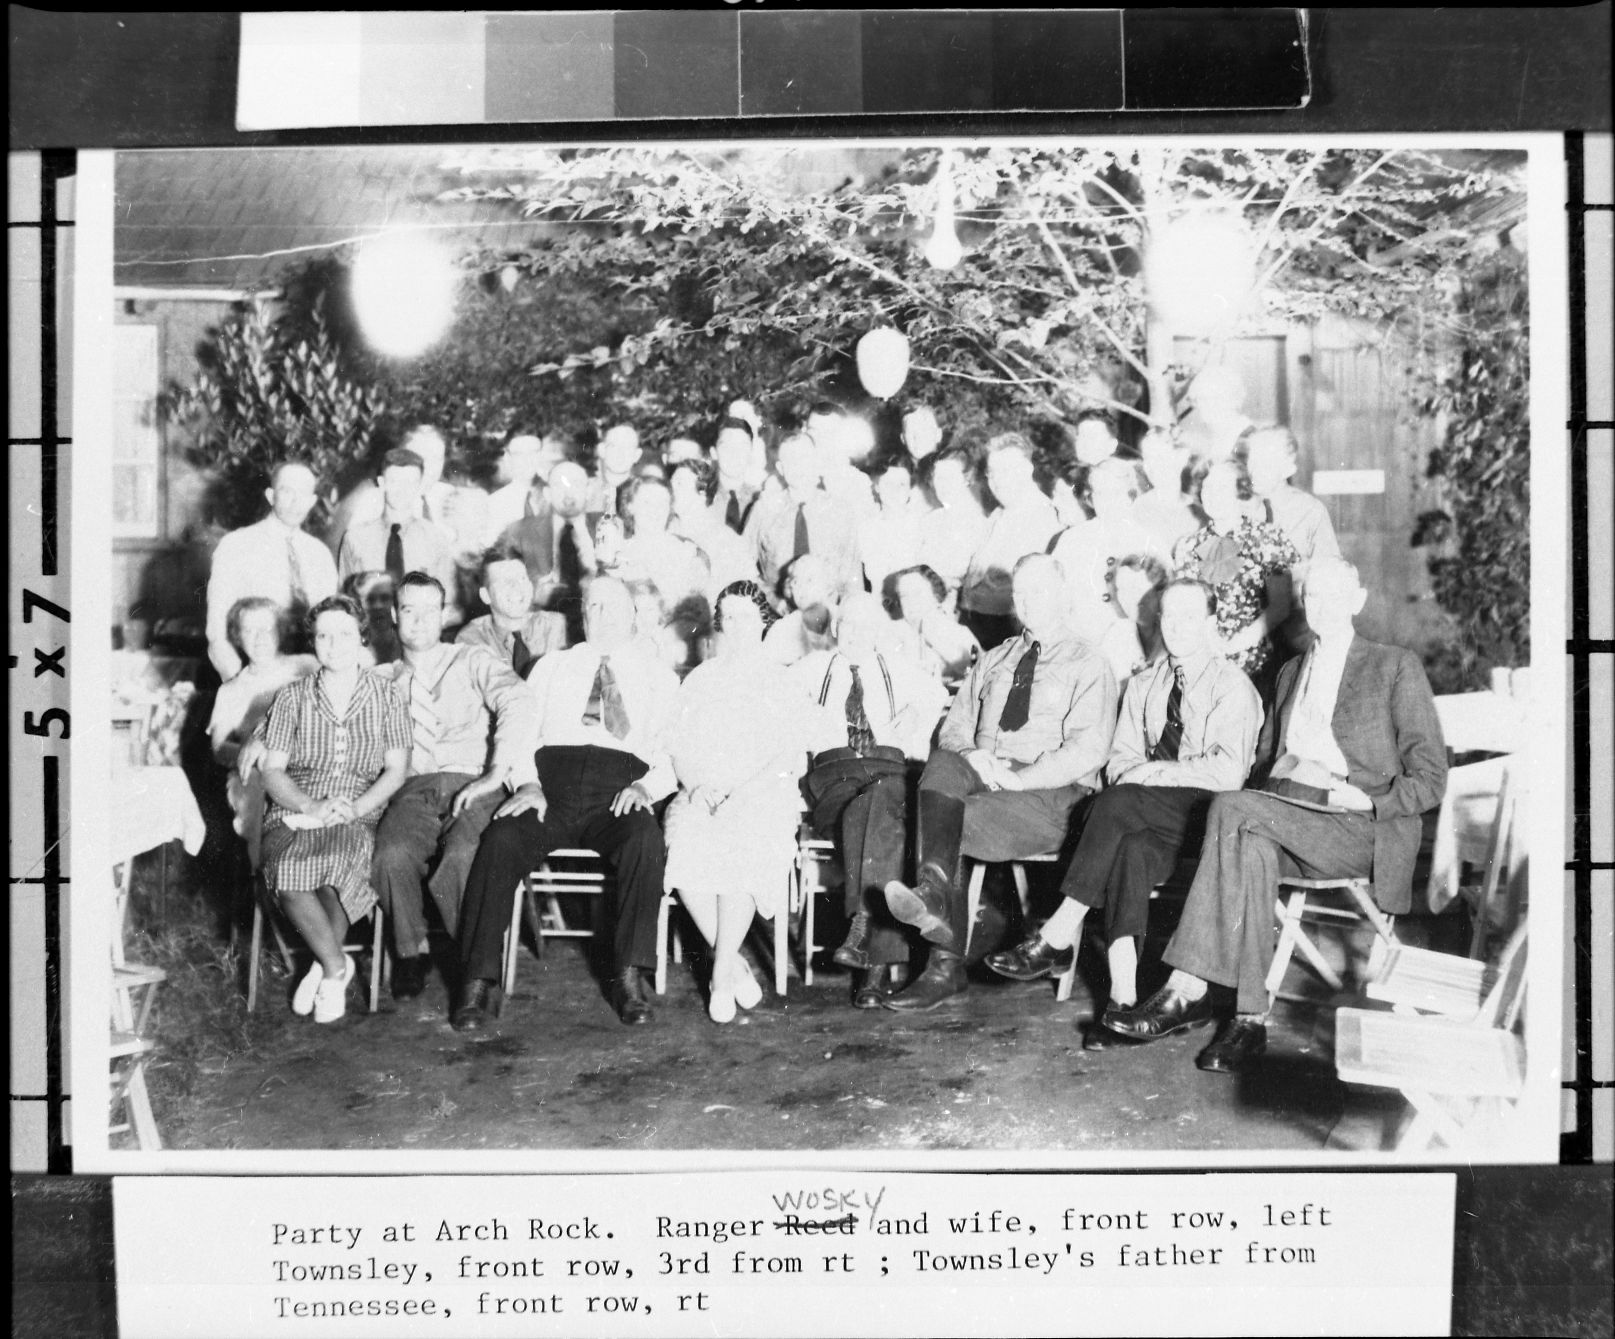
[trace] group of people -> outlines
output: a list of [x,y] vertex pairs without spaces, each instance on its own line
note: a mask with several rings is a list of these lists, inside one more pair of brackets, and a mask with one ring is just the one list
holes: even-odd
[[[516,437],[500,458],[501,486],[472,500],[441,481],[441,437],[422,433],[384,454],[374,482],[336,507],[329,545],[303,531],[319,485],[305,465],[282,463],[268,488],[269,516],[220,542],[209,589],[208,645],[222,678],[212,732],[254,861],[315,957],[291,1003],[323,1023],[341,1017],[355,964],[342,947],[348,925],[380,902],[392,921],[394,995],[419,996],[429,974],[427,895],[455,944],[451,1023],[475,1032],[500,1013],[502,946],[523,877],[556,848],[595,850],[614,872],[611,1004],[625,1024],[648,1022],[660,900],[672,890],[709,946],[708,1013],[722,1024],[762,998],[740,946],[755,918],[784,914],[801,825],[835,842],[850,929],[834,958],[855,971],[855,1007],[929,1011],[967,994],[967,862],[1062,853],[1061,905],[1023,944],[986,957],[992,971],[1020,981],[1067,969],[1089,908],[1101,908],[1110,996],[1084,1042],[1095,1049],[1141,1043],[1226,1014],[1201,1067],[1234,1072],[1262,1054],[1276,879],[1286,871],[1369,875],[1386,910],[1406,909],[1421,812],[1441,799],[1446,757],[1418,657],[1353,635],[1365,594],[1318,501],[1293,486],[1297,447],[1287,430],[1234,423],[1195,440],[1153,431],[1129,458],[1103,419],[1087,419],[1053,456],[1020,432],[944,437],[929,409],[904,415],[902,450],[869,460],[867,424],[827,402],[771,432],[740,402],[716,424],[710,447],[679,438],[652,454],[627,424],[604,433],[589,476],[561,438]],[[1136,976],[1150,890],[1177,866],[1198,861],[1184,913],[1165,955],[1173,976],[1141,1004]],[[314,655],[293,654],[281,632],[300,618]],[[1233,989],[1233,1010],[1217,1009],[1212,986]]]

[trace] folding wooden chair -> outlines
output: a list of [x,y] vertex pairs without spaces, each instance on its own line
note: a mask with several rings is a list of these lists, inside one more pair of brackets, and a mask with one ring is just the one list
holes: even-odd
[[[368,917],[372,920],[370,977],[368,989],[368,1012],[377,1013],[383,984],[390,981],[390,960],[387,953],[384,928],[385,914],[378,902]],[[257,1004],[259,978],[263,949],[263,930],[266,919],[264,895],[255,895],[253,924],[249,950],[247,1006],[249,1012],[254,1012]],[[278,911],[270,911],[267,916],[286,974],[291,975],[295,970],[293,951],[281,929]]]
[[[994,863],[1008,863],[1024,921],[1030,922],[1029,886],[1026,871],[1026,865],[1054,863],[1060,859],[1060,853],[1056,850],[1002,862],[983,861],[968,857],[969,869],[967,880],[967,942],[974,929],[981,902],[987,868]],[[1063,1002],[1069,999],[1073,991],[1076,973],[1074,952],[1072,966],[1056,979],[1056,1000]]]
[[[1280,877],[1275,912],[1279,926],[1279,937],[1266,980],[1270,1003],[1280,998],[1305,1002],[1306,997],[1281,991],[1281,987],[1296,952],[1336,994],[1344,990],[1344,983],[1304,928],[1306,920],[1348,928],[1365,923],[1372,927],[1378,939],[1388,945],[1395,944],[1394,919],[1380,910],[1373,900],[1371,880],[1364,878],[1318,878]],[[1343,908],[1318,901],[1316,895],[1331,892],[1345,893],[1349,904]]]
[[835,842],[814,836],[805,813],[799,830],[797,850],[793,871],[792,907],[801,909],[802,918],[801,953],[803,984],[811,987],[813,980],[813,962],[815,953],[830,946],[818,944],[816,937],[816,898],[831,891],[822,880],[821,868],[836,859]]
[[[544,938],[587,938],[593,935],[593,928],[573,928],[568,925],[558,898],[564,894],[594,896],[604,895],[610,874],[598,852],[587,848],[562,848],[554,851],[521,882],[514,897],[511,921],[504,938],[502,984],[507,1001],[514,993],[522,920],[524,913],[533,936],[535,955],[542,959]],[[593,862],[590,868],[575,868],[579,862]],[[567,862],[558,867],[556,862]]]
[[1398,1090],[1414,1109],[1414,1116],[1397,1143],[1398,1150],[1419,1150],[1437,1140],[1454,1150],[1462,1149],[1482,1112],[1518,1098],[1523,1090],[1526,1064],[1523,1040],[1516,1030],[1525,995],[1526,925],[1515,928],[1491,978],[1491,983],[1474,1018],[1466,1022],[1447,1017],[1352,1008],[1339,1009],[1336,1016],[1336,1068],[1343,1081]]
[[113,1121],[109,1127],[110,1134],[134,1131],[139,1148],[148,1151],[161,1150],[162,1142],[151,1108],[145,1073],[147,1061],[156,1048],[155,1041],[114,1027],[110,1033],[111,1095],[113,1117],[122,1108],[125,1114],[123,1122]]

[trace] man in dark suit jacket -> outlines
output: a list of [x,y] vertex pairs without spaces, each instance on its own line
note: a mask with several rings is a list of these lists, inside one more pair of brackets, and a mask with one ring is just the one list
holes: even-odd
[[1316,640],[1305,655],[1284,665],[1258,745],[1251,790],[1219,794],[1211,803],[1199,867],[1180,922],[1164,956],[1174,970],[1165,986],[1135,1011],[1120,1011],[1112,1030],[1146,1042],[1212,1019],[1208,982],[1236,989],[1236,1011],[1196,1060],[1201,1069],[1232,1074],[1248,1067],[1266,1050],[1267,976],[1275,946],[1273,912],[1279,876],[1372,877],[1376,903],[1389,914],[1405,912],[1411,903],[1411,878],[1421,834],[1421,813],[1439,804],[1446,785],[1446,752],[1431,690],[1416,654],[1356,637],[1352,625],[1366,598],[1355,568],[1341,559],[1320,559],[1303,577],[1303,599]]

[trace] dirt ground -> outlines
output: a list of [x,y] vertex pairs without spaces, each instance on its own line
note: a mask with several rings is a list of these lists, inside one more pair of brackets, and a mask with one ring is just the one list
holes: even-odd
[[967,995],[925,1016],[849,1008],[850,975],[831,966],[808,987],[794,974],[785,999],[768,992],[760,1008],[721,1028],[708,1019],[694,961],[670,966],[668,989],[650,1026],[624,1028],[606,1003],[581,941],[549,941],[542,961],[523,947],[517,989],[493,1030],[463,1037],[448,1027],[448,995],[437,971],[420,999],[396,1002],[384,991],[379,1012],[367,1014],[356,986],[347,1019],[324,1028],[288,1012],[291,979],[275,970],[269,953],[257,1014],[241,1012],[236,1044],[199,1059],[187,1093],[157,1109],[166,1145],[175,1149],[395,1149],[1120,1150],[1314,1150],[1378,1138],[1383,1104],[1354,1097],[1334,1078],[1330,1010],[1280,1004],[1270,1031],[1270,1051],[1260,1071],[1237,1079],[1198,1072],[1192,1058],[1211,1035],[1204,1030],[1127,1051],[1084,1052],[1079,1029],[1093,1014],[1093,1001],[1082,984],[1071,1002],[1056,1003],[1052,983],[1011,984],[975,967]]

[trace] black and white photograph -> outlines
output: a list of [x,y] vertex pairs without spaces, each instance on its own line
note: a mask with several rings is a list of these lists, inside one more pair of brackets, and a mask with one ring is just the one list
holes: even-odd
[[1562,1050],[1566,496],[1564,430],[1564,203],[1559,141],[1547,136],[1220,137],[787,140],[137,150],[80,157],[75,395],[99,404],[107,458],[74,460],[75,732],[75,867],[115,870],[104,905],[73,923],[75,1091],[112,1079],[113,1103],[74,1102],[79,1171],[528,1170],[770,1165],[1098,1168],[1540,1162],[1557,1158]]

